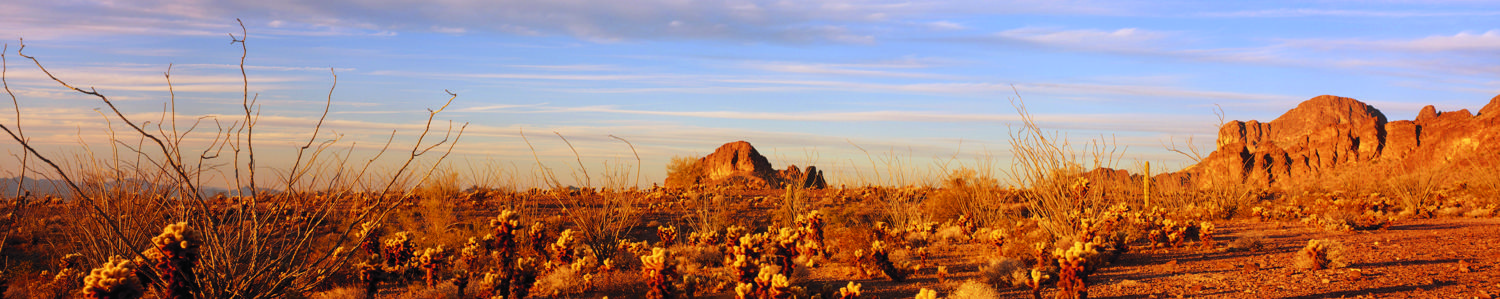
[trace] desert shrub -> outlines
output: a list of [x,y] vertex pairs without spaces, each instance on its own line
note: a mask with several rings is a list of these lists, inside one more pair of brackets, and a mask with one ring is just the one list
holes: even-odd
[[981,281],[995,287],[1009,287],[1024,286],[1027,279],[1026,274],[1031,270],[1025,267],[1022,262],[1009,258],[999,258],[991,261],[986,265],[980,269],[979,278]]
[[1131,184],[1120,184],[1099,176],[1088,175],[1090,170],[1112,167],[1118,157],[1114,145],[1104,140],[1096,140],[1086,143],[1082,148],[1075,148],[1060,134],[1046,132],[1037,125],[1022,103],[1017,100],[1014,104],[1023,121],[1020,129],[1011,131],[1009,140],[1014,158],[1012,168],[1013,180],[1023,187],[1019,197],[1029,204],[1029,213],[1041,220],[1039,224],[1051,234],[1061,239],[1076,239],[1085,232],[1078,226],[1081,219],[1095,219],[1117,200],[1133,197],[1141,192]]
[[996,179],[988,174],[968,168],[960,168],[949,174],[927,202],[927,209],[932,216],[934,220],[943,222],[955,221],[961,217],[966,217],[975,222],[979,226],[990,226],[995,225],[998,217],[1005,216],[1001,212],[1003,195],[1000,185]]
[[366,295],[364,289],[357,287],[341,287],[313,293],[307,298],[312,299],[365,299]]
[[1259,251],[1265,248],[1266,244],[1264,238],[1260,236],[1242,236],[1228,243],[1228,251],[1250,251],[1252,252]]
[[571,267],[559,267],[559,268],[538,278],[534,288],[534,293],[554,298],[581,293],[585,291],[585,284],[584,273]]
[[1296,253],[1294,260],[1294,266],[1299,269],[1312,270],[1339,268],[1345,265],[1342,254],[1343,247],[1341,243],[1335,240],[1327,239],[1311,239],[1303,249]]
[[993,299],[1000,298],[1000,294],[993,288],[989,285],[975,281],[970,280],[961,284],[946,298],[953,299]]
[[1404,173],[1392,176],[1387,181],[1387,194],[1392,194],[1397,197],[1402,216],[1422,218],[1431,216],[1438,199],[1438,189],[1444,178],[1444,171],[1434,171]]
[[[90,261],[104,261],[113,256],[144,260],[153,234],[167,224],[184,223],[185,228],[203,234],[198,248],[193,277],[164,275],[155,265],[136,265],[145,283],[158,290],[177,285],[193,286],[200,298],[277,298],[317,290],[352,264],[350,251],[358,224],[367,221],[381,222],[395,209],[410,203],[412,188],[420,186],[451,150],[464,129],[429,135],[433,118],[451,103],[452,98],[441,108],[428,110],[427,125],[395,167],[383,179],[365,175],[373,159],[363,165],[351,165],[328,149],[338,141],[316,142],[331,135],[320,124],[310,127],[306,143],[294,145],[295,158],[289,166],[256,164],[256,141],[262,141],[255,127],[262,112],[251,97],[247,80],[241,111],[194,120],[179,119],[174,109],[143,123],[134,111],[123,111],[107,96],[108,90],[80,90],[63,80],[69,74],[48,72],[39,59],[21,53],[63,88],[95,98],[107,108],[101,116],[107,121],[109,150],[96,151],[114,158],[95,157],[93,151],[64,162],[68,169],[53,163],[27,166],[26,172],[44,173],[59,180],[70,197],[57,214],[66,215],[70,238]],[[25,134],[10,134],[34,158],[50,162],[58,157],[37,151]],[[230,186],[229,194],[211,195],[206,185],[221,183]],[[99,294],[119,291],[102,284],[91,286]],[[126,163],[118,156],[127,151],[138,160]],[[244,46],[244,35],[232,37],[233,44]],[[275,169],[274,174],[256,173],[265,169]],[[93,282],[111,282],[115,279],[97,278]],[[195,140],[209,141],[203,148],[188,148],[204,144]],[[162,100],[175,106],[175,97]],[[115,126],[126,128],[116,135]],[[165,85],[172,88],[169,73]]]
[[667,180],[664,182],[666,186],[673,187],[684,187],[693,186],[702,183],[702,180],[706,178],[706,174],[699,160],[692,157],[673,156],[667,166]]
[[691,209],[689,210],[693,232],[702,234],[710,232],[716,232],[735,224],[734,214],[735,210],[732,206],[731,199],[722,194],[709,194],[692,193],[682,195],[683,199]]
[[1327,211],[1313,220],[1328,230],[1341,231],[1359,231],[1381,229],[1390,226],[1390,220],[1383,215],[1342,210]]

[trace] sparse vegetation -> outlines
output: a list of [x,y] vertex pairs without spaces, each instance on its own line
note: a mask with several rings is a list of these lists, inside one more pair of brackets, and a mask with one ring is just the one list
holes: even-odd
[[1295,266],[1300,269],[1311,270],[1318,270],[1344,267],[1345,263],[1342,256],[1344,250],[1342,245],[1339,241],[1324,239],[1315,239],[1309,241],[1307,245],[1297,252],[1294,262]]

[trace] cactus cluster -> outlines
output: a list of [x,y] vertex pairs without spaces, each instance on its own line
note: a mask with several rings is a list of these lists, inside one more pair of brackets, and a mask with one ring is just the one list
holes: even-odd
[[141,282],[136,275],[137,265],[134,261],[125,259],[118,256],[111,256],[108,261],[99,267],[92,270],[84,279],[82,294],[85,298],[102,299],[133,299],[142,297],[144,292]]
[[647,280],[647,287],[648,291],[646,297],[654,299],[669,298],[673,298],[676,294],[676,290],[673,283],[677,277],[675,266],[668,250],[660,247],[652,248],[652,254],[639,257],[642,264],[642,270]]
[[1092,243],[1076,242],[1067,250],[1057,249],[1055,255],[1059,257],[1057,261],[1059,266],[1059,280],[1058,284],[1059,292],[1058,298],[1067,298],[1072,299],[1087,298],[1087,276],[1092,269],[1090,269],[1089,260],[1099,254]]
[[167,225],[159,235],[152,238],[153,247],[143,254],[150,260],[157,279],[161,281],[165,288],[166,298],[195,298],[198,291],[196,286],[197,278],[194,269],[199,258],[199,251],[202,241],[196,232],[189,227],[187,222],[180,222],[173,224]]

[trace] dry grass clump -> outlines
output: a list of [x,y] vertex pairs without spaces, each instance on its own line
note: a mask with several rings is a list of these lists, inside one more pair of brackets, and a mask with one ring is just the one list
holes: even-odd
[[1343,248],[1341,243],[1337,241],[1329,239],[1311,239],[1303,249],[1296,253],[1294,260],[1294,266],[1299,269],[1312,270],[1316,270],[1338,268],[1342,267],[1346,264],[1342,256],[1342,252]]
[[1266,242],[1264,238],[1260,236],[1251,235],[1247,236],[1242,236],[1232,241],[1228,244],[1228,251],[1245,251],[1256,252],[1265,248]]
[[953,291],[950,294],[947,298],[952,299],[995,299],[1000,298],[1000,295],[996,289],[987,284],[976,281],[970,280],[962,283]]
[[981,268],[979,274],[980,281],[996,287],[1016,287],[1025,286],[1029,279],[1028,275],[1030,270],[1020,261],[1008,258],[1002,258],[991,260],[988,264]]

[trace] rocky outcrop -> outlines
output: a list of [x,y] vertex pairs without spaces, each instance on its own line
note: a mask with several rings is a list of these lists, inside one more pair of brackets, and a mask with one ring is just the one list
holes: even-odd
[[[826,186],[822,173],[812,166],[808,167],[805,173],[795,165],[780,171],[774,169],[768,159],[762,155],[747,141],[737,141],[724,144],[710,154],[696,161],[696,173],[669,173],[667,187],[686,187],[674,185],[674,182],[695,182],[699,184],[722,186],[735,186],[751,188],[779,188],[789,184],[797,184],[811,188],[822,188]],[[689,181],[675,176],[697,176]]]
[[757,178],[764,178],[769,176],[774,170],[768,160],[757,151],[750,143],[743,141],[737,141],[724,144],[713,152],[699,160],[707,180],[712,181],[719,181],[738,176],[749,176]]
[[1216,150],[1203,160],[1173,177],[1190,177],[1201,186],[1223,183],[1244,183],[1265,187],[1292,187],[1313,184],[1336,172],[1360,165],[1361,171],[1413,171],[1421,168],[1452,164],[1489,166],[1494,164],[1500,153],[1500,116],[1500,96],[1493,98],[1476,117],[1467,110],[1440,112],[1433,106],[1425,106],[1414,120],[1387,121],[1386,116],[1377,109],[1354,99],[1324,95],[1307,100],[1271,122],[1233,121],[1220,128]]

